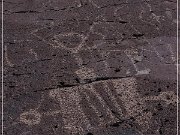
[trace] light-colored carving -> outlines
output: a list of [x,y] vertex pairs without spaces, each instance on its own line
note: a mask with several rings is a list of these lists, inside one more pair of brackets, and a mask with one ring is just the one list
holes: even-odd
[[166,12],[165,10],[166,15],[170,20],[173,19],[172,13],[170,9],[166,8]]
[[172,104],[178,103],[177,102],[177,97],[173,91],[168,91],[166,92],[162,92],[157,96],[153,96],[145,97],[144,100],[147,101],[154,101],[152,100],[156,101],[159,100],[160,101],[164,101],[167,105]]
[[133,65],[137,73],[135,74],[138,75],[149,74],[151,70],[148,68],[144,67],[144,69],[143,70],[139,70],[138,66],[136,65],[136,61],[141,62],[143,59],[143,57],[141,53],[140,55],[137,49],[126,49],[124,52],[128,57]]
[[22,113],[20,116],[20,122],[24,123],[30,126],[33,125],[39,124],[41,120],[41,114],[35,110],[30,110],[30,111]]
[[[118,109],[120,114],[125,116],[125,118],[134,117],[137,123],[142,127],[143,131],[143,132],[148,130],[151,123],[151,120],[152,116],[151,112],[145,112],[142,110],[146,109],[146,101],[153,100],[162,100],[166,102],[168,104],[177,102],[176,101],[176,96],[172,93],[174,92],[166,93],[162,93],[158,96],[146,97],[145,98],[140,96],[137,91],[137,83],[135,78],[129,77],[130,78],[118,79],[103,81],[95,82],[90,84],[86,84],[69,88],[58,89],[50,91],[50,96],[55,99],[59,101],[61,108],[62,106],[61,112],[59,111],[55,111],[54,114],[58,113],[62,113],[63,115],[63,119],[65,122],[65,126],[68,131],[72,133],[72,129],[73,130],[77,132],[84,132],[83,128],[84,129],[86,124],[91,125],[88,120],[87,116],[86,115],[83,111],[80,104],[81,98],[79,94],[81,92],[85,94],[85,96],[89,103],[89,105],[97,115],[99,117],[100,113],[95,105],[91,103],[92,101],[91,97],[85,92],[88,91],[93,95],[95,96],[97,100],[101,103],[102,107],[106,109],[107,115],[111,120],[108,122],[112,122],[117,120],[109,109],[109,107],[106,103],[102,96],[95,90],[94,85],[96,85],[100,83],[102,83],[104,87],[104,91],[111,97],[112,104],[114,104],[117,109]],[[118,97],[114,97],[111,92],[107,84],[109,83],[113,83],[115,89],[118,95]],[[116,102],[117,98],[118,98],[123,102],[123,106],[128,114],[122,114],[121,108],[123,108]],[[99,119],[100,127],[103,126],[103,119]],[[78,119],[81,117],[82,121]],[[78,120],[79,124],[78,126],[77,122]],[[169,97],[165,99],[168,95]],[[90,127],[93,128],[97,128],[95,127]],[[77,127],[74,126],[77,125]]]
[[9,60],[8,55],[8,54],[7,50],[8,52],[7,45],[4,46],[5,52],[4,56],[5,54],[5,59],[8,65],[8,66],[13,67],[15,65]]
[[54,99],[58,100],[61,107],[61,113],[63,118],[64,128],[67,132],[67,133],[71,134],[82,133],[84,132],[84,127],[86,127],[86,125],[89,125],[89,121],[88,120],[82,111],[81,107],[80,106],[80,97],[77,90],[78,90],[77,87],[75,87],[73,88],[57,89],[50,91],[50,97],[54,98]]
[[31,50],[30,48],[29,53],[34,55],[36,61],[37,59],[38,61],[38,56],[36,52],[32,49]]
[[[70,51],[74,53],[76,53],[80,50],[83,45],[85,38],[85,36],[81,34],[72,32],[70,33],[66,33],[55,35],[54,38],[56,40],[53,40],[58,46],[55,47],[60,47]],[[75,47],[71,47],[72,44],[70,42],[70,46],[68,46],[60,40],[64,39],[62,38],[73,38],[78,39],[78,37],[80,41],[78,41],[80,42],[76,44]]]
[[[83,88],[81,89],[84,89],[84,94],[86,90],[89,90],[94,96],[94,98],[95,96],[97,100],[98,98],[98,100],[102,106],[102,107],[106,109],[107,116],[105,117],[108,118],[106,117],[110,118],[110,122],[108,123],[110,123],[117,120],[112,114],[112,113],[109,107],[106,103],[105,101],[98,92],[97,93],[93,85],[85,85],[81,87]],[[97,115],[98,114],[100,113],[97,111],[97,106],[95,106],[93,107]],[[100,121],[100,126],[104,126],[103,120],[101,118]]]
[[83,80],[88,79],[92,79],[97,77],[95,73],[94,74],[94,70],[89,68],[83,67],[82,67],[75,72],[78,76],[79,78]]
[[113,82],[115,89],[119,95],[119,98],[123,101],[123,105],[125,106],[127,112],[126,116],[128,117],[131,116],[136,118],[136,120],[141,127],[142,125],[142,129],[145,131],[149,128],[151,116],[151,113],[147,113],[143,112],[143,109],[145,109],[145,103],[141,98],[137,91],[137,83],[135,78],[123,78],[125,79],[115,80]]
[[119,113],[122,117],[123,115],[122,110],[120,105],[117,103],[117,99],[115,97],[112,93],[112,92],[108,86],[108,82],[107,81],[103,82],[104,86],[103,84],[104,88],[104,92],[105,90],[106,92],[109,96],[111,100],[113,105],[118,109],[118,115]]

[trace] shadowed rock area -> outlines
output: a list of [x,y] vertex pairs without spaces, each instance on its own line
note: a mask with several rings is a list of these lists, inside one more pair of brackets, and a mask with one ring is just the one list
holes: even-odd
[[175,0],[4,0],[4,96],[4,134],[7,135],[176,135],[176,120],[177,116],[176,112],[177,104],[177,39],[176,34],[177,30],[177,12]]

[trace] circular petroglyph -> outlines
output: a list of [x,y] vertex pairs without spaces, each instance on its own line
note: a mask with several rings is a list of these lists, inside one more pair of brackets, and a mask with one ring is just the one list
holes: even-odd
[[83,44],[84,35],[77,33],[72,32],[70,33],[66,33],[55,35],[53,39],[53,43],[54,41],[57,45],[58,46],[68,50],[74,49],[72,50],[79,50],[77,49],[81,48],[82,42]]
[[20,116],[20,120],[21,122],[26,124],[29,125],[35,125],[40,123],[41,119],[41,114],[35,110],[30,110],[30,111],[22,113]]

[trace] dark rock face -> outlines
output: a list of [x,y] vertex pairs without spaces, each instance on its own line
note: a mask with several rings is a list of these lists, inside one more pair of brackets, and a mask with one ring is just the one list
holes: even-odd
[[176,31],[177,20],[176,15],[176,1],[172,0],[98,0],[5,0],[4,3],[4,134],[7,135],[176,135],[176,121],[177,87],[176,76],[177,50],[176,46],[177,42]]

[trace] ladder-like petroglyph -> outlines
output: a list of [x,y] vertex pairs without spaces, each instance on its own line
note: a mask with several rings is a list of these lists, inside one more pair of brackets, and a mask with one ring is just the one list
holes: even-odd
[[[88,107],[92,108],[91,111],[95,112],[89,114],[96,114],[98,119],[94,120],[98,123],[99,127],[112,123],[124,118],[134,117],[136,121],[142,127],[143,132],[149,129],[149,126],[152,124],[151,121],[152,114],[149,112],[143,112],[146,108],[146,101],[161,100],[165,101],[168,104],[172,103],[175,104],[176,102],[176,97],[173,92],[169,93],[163,93],[158,96],[142,97],[138,94],[137,89],[137,83],[135,78],[123,78],[125,79],[120,79],[104,81],[96,82],[89,84],[85,84],[83,85],[60,89],[55,89],[50,91],[49,96],[55,100],[60,104],[61,108],[60,110],[50,112],[43,115],[50,115],[59,113],[62,114],[63,119],[64,123],[64,129],[69,133],[83,133],[89,129],[96,129],[90,121],[91,117],[96,117],[90,115],[85,111]],[[114,94],[108,84],[112,84],[114,88],[118,95],[114,95]],[[86,104],[87,108],[83,108],[83,104],[84,98],[88,101],[84,104]],[[112,113],[115,111],[120,115],[118,117]],[[122,100],[122,104],[119,104],[118,99]],[[125,113],[122,110],[124,107]],[[102,95],[103,92],[106,95]],[[166,98],[164,97],[169,96]],[[114,106],[115,108],[111,107]]]
[[131,79],[127,79],[115,80],[113,83],[115,88],[117,92],[120,96],[120,98],[123,102],[123,104],[125,107],[127,114],[125,115],[135,117],[136,120],[141,127],[144,127],[141,129],[146,130],[149,128],[150,122],[152,115],[151,113],[144,113],[143,111],[146,107],[145,103],[141,98],[137,91],[137,86],[136,79],[134,78],[129,78]]
[[[27,135],[31,134],[36,135],[87,135],[92,134],[96,135],[117,134],[134,134],[126,130],[135,130],[144,135],[164,135],[175,134],[176,122],[176,116],[177,96],[175,91],[177,67],[177,49],[176,24],[178,23],[176,11],[176,1],[144,0],[24,0],[15,0],[12,2],[4,0],[4,60],[5,64],[4,73],[4,97],[5,115],[4,120],[5,134],[10,135]],[[121,128],[127,128],[122,131]]]
[[88,125],[89,125],[89,121],[88,120],[82,111],[80,107],[80,97],[78,93],[78,88],[77,90],[76,87],[72,89],[71,88],[62,90],[54,90],[50,92],[50,96],[53,98],[54,98],[59,101],[61,107],[61,111],[63,119],[64,125],[64,129],[68,132],[73,134],[83,132],[84,128]]
[[162,101],[166,103],[166,106],[170,104],[176,105],[177,100],[177,96],[173,91],[163,92],[156,96],[149,96],[141,97],[137,90],[137,83],[135,78],[129,77],[130,78],[116,79],[111,80],[94,82],[89,84],[84,84],[79,86],[75,86],[67,88],[54,89],[49,92],[49,96],[56,101],[60,105],[60,109],[53,111],[49,110],[45,112],[39,112],[39,108],[44,100],[46,100],[43,95],[36,109],[31,109],[20,114],[19,121],[18,123],[23,123],[29,126],[34,126],[39,125],[44,116],[48,116],[55,117],[55,115],[60,114],[62,115],[63,125],[63,130],[70,134],[74,134],[78,133],[83,134],[88,131],[97,130],[111,124],[117,122],[122,120],[120,119],[130,119],[132,116],[141,128],[140,132],[145,132],[150,128],[152,115],[151,112],[143,111],[147,109],[146,104],[150,101]]

